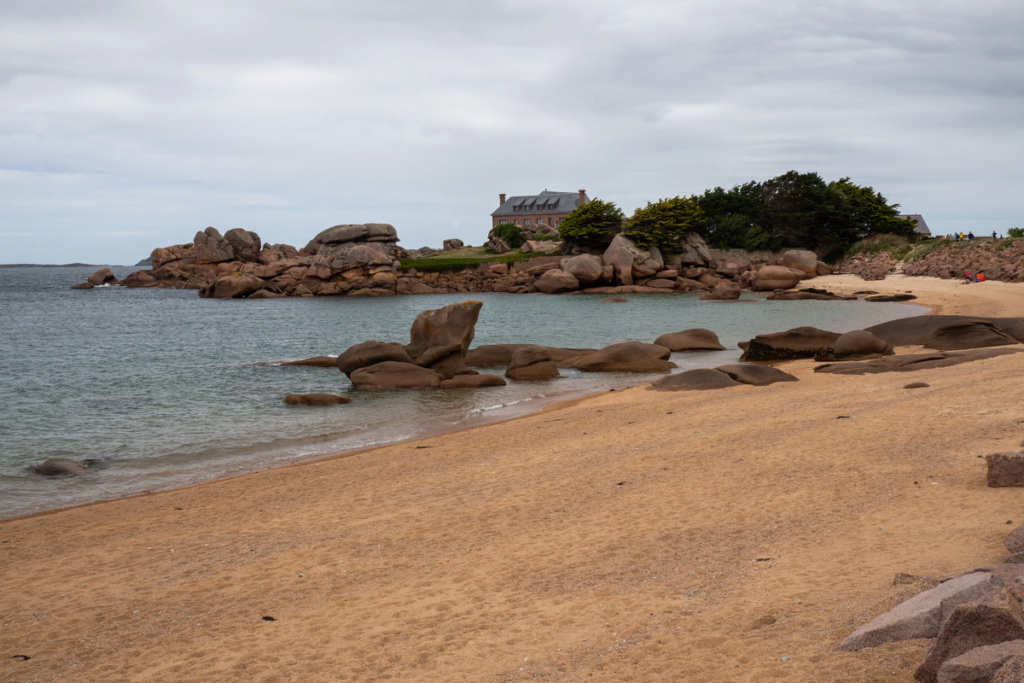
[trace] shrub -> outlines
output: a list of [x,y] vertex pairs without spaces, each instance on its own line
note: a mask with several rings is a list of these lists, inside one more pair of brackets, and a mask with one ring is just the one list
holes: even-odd
[[496,237],[501,239],[506,242],[510,248],[515,249],[519,247],[524,243],[523,232],[522,228],[512,223],[500,224],[492,229],[492,234]]
[[1012,238],[1020,238],[1024,237],[1024,228],[1014,227],[1007,230],[1007,235]]
[[870,236],[854,243],[848,250],[849,255],[861,253],[870,254],[888,253],[898,260],[904,259],[914,248],[905,236],[887,233],[883,233]]

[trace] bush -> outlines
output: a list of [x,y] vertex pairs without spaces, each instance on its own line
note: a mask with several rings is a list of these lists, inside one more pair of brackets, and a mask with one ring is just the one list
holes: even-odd
[[500,224],[492,229],[492,234],[496,237],[501,239],[506,242],[510,248],[515,249],[519,247],[524,243],[523,230],[517,225],[510,223]]
[[598,248],[605,248],[622,228],[624,217],[622,211],[613,203],[594,199],[589,202],[577,208],[564,219],[559,227],[559,233],[563,239],[573,244]]
[[851,245],[847,251],[850,255],[859,253],[870,254],[888,253],[898,260],[904,259],[914,248],[905,236],[887,233],[874,235],[858,241]]
[[1007,235],[1012,238],[1020,238],[1024,237],[1024,228],[1014,227],[1007,230]]
[[678,197],[662,199],[655,203],[648,202],[646,207],[637,209],[628,222],[627,229],[623,234],[642,248],[654,246],[667,253],[678,253],[687,234],[692,230],[701,231],[705,222],[704,214],[695,197]]

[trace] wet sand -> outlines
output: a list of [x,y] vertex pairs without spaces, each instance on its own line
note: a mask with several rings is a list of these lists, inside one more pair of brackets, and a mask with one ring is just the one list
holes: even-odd
[[[660,393],[637,387],[557,404],[523,418],[182,489],[0,521],[0,679],[34,681],[152,680],[301,681],[909,681],[931,641],[908,641],[850,653],[837,651],[838,642],[865,621],[926,585],[928,578],[956,574],[1007,557],[1001,541],[1024,517],[1020,490],[986,488],[984,454],[1020,449],[1024,433],[1024,353],[947,368],[857,377],[815,374],[810,360],[785,365],[801,381],[703,392]],[[1024,316],[1024,286],[1001,283],[973,284],[896,276],[870,284],[851,276],[828,276],[812,283],[836,291],[913,292],[936,312]]]

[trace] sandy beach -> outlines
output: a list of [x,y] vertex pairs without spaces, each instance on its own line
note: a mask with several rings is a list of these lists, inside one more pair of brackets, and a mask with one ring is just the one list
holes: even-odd
[[[1021,490],[986,488],[984,454],[1021,449],[1024,433],[1024,353],[944,368],[863,376],[815,374],[812,360],[783,366],[801,381],[703,392],[656,393],[641,386],[557,404],[523,418],[191,487],[0,521],[0,679],[14,681],[909,681],[932,641],[918,639],[847,653],[835,647],[850,631],[936,580],[1005,559],[1004,537],[1024,520]],[[836,292],[913,293],[936,313],[1024,316],[1024,287],[997,282],[975,283],[897,276],[878,282],[833,275],[807,283]]]

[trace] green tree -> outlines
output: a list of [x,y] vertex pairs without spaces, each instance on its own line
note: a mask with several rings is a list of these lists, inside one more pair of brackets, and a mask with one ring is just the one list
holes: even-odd
[[863,187],[850,182],[849,178],[845,177],[828,185],[844,194],[847,200],[848,212],[844,218],[849,224],[849,231],[856,235],[855,239],[861,239],[873,234],[894,234],[908,238],[915,237],[913,220],[899,218],[899,204],[889,203],[887,199],[871,187]]
[[624,217],[623,212],[613,203],[594,199],[578,207],[563,220],[558,229],[564,241],[574,245],[601,248],[605,248],[622,228]]
[[762,184],[753,180],[743,185],[734,187],[727,191],[720,187],[705,191],[697,200],[705,215],[702,236],[710,246],[721,249],[740,248],[750,250],[778,248],[772,246],[770,235],[761,228],[759,221],[762,205]]
[[667,253],[676,253],[681,251],[683,241],[689,231],[702,232],[704,227],[705,219],[704,213],[695,197],[677,197],[662,199],[655,203],[648,202],[646,207],[638,208],[628,222],[624,236],[629,238],[642,248],[654,246]]

